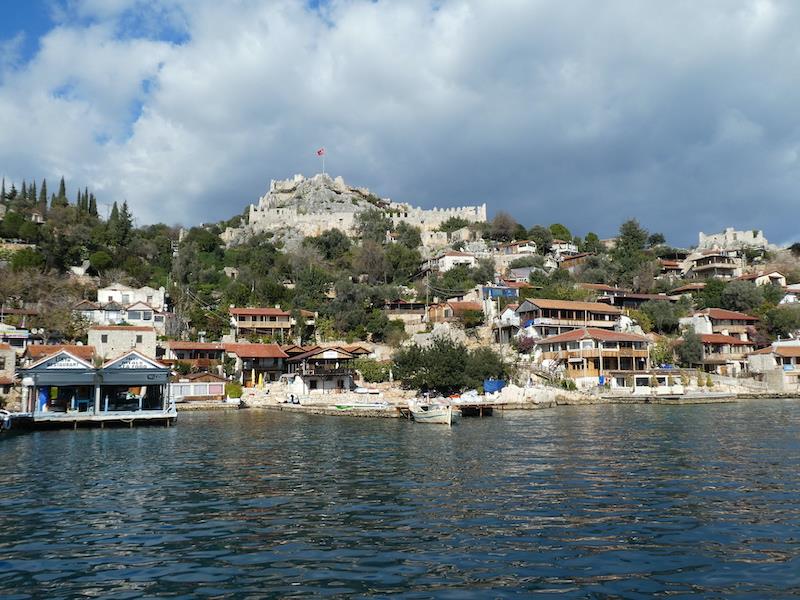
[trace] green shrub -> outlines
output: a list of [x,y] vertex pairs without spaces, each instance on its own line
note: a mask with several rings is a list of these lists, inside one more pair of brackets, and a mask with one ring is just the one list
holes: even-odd
[[568,390],[573,390],[571,391],[577,390],[577,387],[574,381],[570,379],[563,379],[560,381],[560,385],[563,389]]
[[355,361],[355,369],[360,372],[364,381],[370,383],[374,383],[385,382],[389,380],[390,364],[379,362],[373,359],[365,358],[360,358]]
[[225,388],[227,397],[235,399],[236,398],[241,398],[243,391],[241,384],[234,382],[227,382]]
[[712,379],[710,374],[709,374],[706,379],[706,387],[711,388],[715,387],[714,386],[714,383]]

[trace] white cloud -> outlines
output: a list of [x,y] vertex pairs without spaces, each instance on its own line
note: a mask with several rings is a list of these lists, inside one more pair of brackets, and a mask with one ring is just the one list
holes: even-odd
[[[21,69],[6,69],[0,89],[0,161],[11,178],[66,174],[78,185],[96,186],[106,199],[127,199],[141,220],[192,223],[231,216],[262,193],[270,179],[316,170],[315,148],[327,146],[329,171],[394,198],[428,205],[488,202],[492,208],[510,210],[522,223],[564,221],[578,230],[611,234],[620,221],[632,215],[682,243],[691,243],[695,232],[731,225],[775,230],[775,238],[791,236],[784,214],[794,203],[798,138],[798,88],[793,76],[800,65],[793,33],[800,23],[796,6],[790,2],[626,3],[463,0],[385,2],[334,0],[315,11],[296,1],[129,0],[70,2],[59,25],[41,40],[41,51]],[[757,202],[759,212],[731,211],[725,207]]]

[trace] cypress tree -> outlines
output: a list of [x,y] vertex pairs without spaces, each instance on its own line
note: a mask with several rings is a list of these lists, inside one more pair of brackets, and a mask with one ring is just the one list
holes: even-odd
[[64,177],[62,176],[60,180],[57,196],[58,206],[68,206],[68,201],[65,186]]
[[2,179],[2,188],[0,188],[0,202],[5,202],[6,198],[5,181],[4,176]]
[[46,179],[43,179],[39,195],[38,201],[40,205],[46,207],[47,203],[47,190]]
[[114,202],[107,222],[109,229],[116,226],[119,220],[119,210],[116,202]]
[[51,194],[51,208],[57,206],[57,200],[55,194]]
[[28,195],[28,202],[32,207],[36,207],[37,197],[37,191],[35,181],[29,186]]
[[26,182],[23,178],[23,180],[20,194],[23,202],[27,201],[28,197]]
[[97,210],[97,205],[95,197],[93,193],[89,195],[89,214],[96,217],[98,215]]

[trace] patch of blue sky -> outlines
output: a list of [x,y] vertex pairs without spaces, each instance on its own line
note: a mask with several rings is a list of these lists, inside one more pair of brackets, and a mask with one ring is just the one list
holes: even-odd
[[16,1],[6,0],[0,2],[0,43],[12,40],[22,34],[20,41],[16,48],[19,54],[16,59],[23,64],[31,60],[39,50],[40,40],[53,26],[50,10],[50,3],[42,0],[36,0]]

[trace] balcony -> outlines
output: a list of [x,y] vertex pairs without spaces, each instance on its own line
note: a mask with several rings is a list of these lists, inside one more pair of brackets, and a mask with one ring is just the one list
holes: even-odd
[[[571,319],[541,317],[532,319],[534,326],[549,326],[570,327],[577,328],[586,327],[613,328],[615,321],[612,319],[608,320],[578,319]],[[528,322],[523,319],[523,323]]]
[[632,349],[628,348],[620,349],[600,349],[595,348],[591,349],[574,350],[547,352],[543,352],[542,358],[552,360],[563,360],[587,358],[648,358],[649,354],[648,350],[644,349]]

